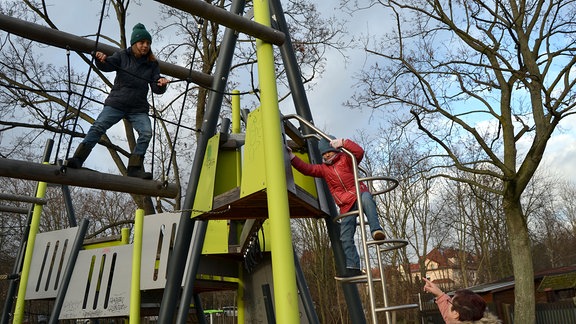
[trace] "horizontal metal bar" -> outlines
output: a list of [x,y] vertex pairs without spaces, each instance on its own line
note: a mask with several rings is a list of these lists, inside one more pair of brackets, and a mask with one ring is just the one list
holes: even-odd
[[[5,15],[0,14],[0,29],[18,36],[45,44],[75,51],[86,53],[90,53],[95,50],[96,42],[92,40],[61,31],[19,19]],[[211,88],[213,85],[213,77],[207,74],[195,71],[191,71],[187,68],[165,62],[159,61],[161,73],[167,75],[177,78],[188,80],[204,87]],[[120,50],[119,48],[98,42],[97,50],[110,55]]]
[[285,41],[285,34],[280,31],[253,21],[241,16],[237,15],[226,10],[203,1],[195,0],[156,0],[156,1],[172,7],[212,21],[236,31],[241,32],[275,45],[281,46]]
[[178,192],[178,187],[174,184],[170,184],[164,185],[163,183],[139,178],[108,174],[86,169],[77,169],[67,168],[55,165],[42,164],[38,163],[0,158],[0,176],[29,180],[39,181],[83,187],[115,191],[148,196],[173,198],[177,196]]
[[378,312],[387,312],[392,311],[410,309],[417,308],[420,306],[417,304],[407,304],[403,305],[391,306],[386,307],[376,308],[375,311]]
[[0,205],[0,212],[5,212],[21,214],[28,214],[29,210],[29,208],[25,208],[10,206],[4,206]]
[[31,196],[19,195],[3,193],[0,193],[0,200],[16,201],[21,202],[25,202],[43,205],[46,204],[46,200],[42,198],[32,197]]

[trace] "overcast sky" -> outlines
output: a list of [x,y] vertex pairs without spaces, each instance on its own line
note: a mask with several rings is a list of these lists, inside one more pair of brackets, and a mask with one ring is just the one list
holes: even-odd
[[[368,65],[362,46],[346,51],[349,61],[345,62],[341,54],[335,51],[327,53],[326,71],[322,77],[316,81],[315,89],[307,93],[315,122],[317,126],[335,135],[345,137],[353,137],[361,129],[376,129],[381,121],[379,114],[368,110],[351,110],[344,107],[343,103],[353,95],[355,81],[353,76]],[[55,17],[56,24],[61,30],[81,36],[96,33],[102,1],[74,0],[48,0],[50,7],[63,14]],[[380,8],[358,12],[352,15],[344,14],[335,8],[337,1],[317,1],[320,12],[327,16],[336,15],[341,17],[347,21],[343,29],[348,31],[350,37],[359,38],[368,34],[380,34],[387,30],[387,14]],[[565,175],[569,179],[576,179],[576,172],[572,169],[573,160],[576,155],[576,136],[573,130],[575,118],[571,118],[564,121],[562,125],[563,131],[555,133],[550,141],[545,157],[546,168],[551,168]],[[126,26],[132,26],[141,21],[150,28],[158,17],[158,9],[161,4],[154,1],[144,0],[144,6],[140,7],[132,3]],[[286,114],[291,112],[290,103],[282,103],[281,108]],[[113,30],[117,27],[109,28],[105,24],[102,31]],[[118,128],[118,132],[123,132],[123,128]],[[63,54],[61,60],[65,59]]]

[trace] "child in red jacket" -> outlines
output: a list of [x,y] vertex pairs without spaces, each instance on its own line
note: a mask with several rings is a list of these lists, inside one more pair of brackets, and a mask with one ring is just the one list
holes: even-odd
[[[318,146],[323,159],[323,164],[310,164],[303,161],[290,151],[291,165],[303,174],[324,179],[338,207],[341,214],[357,209],[357,199],[352,158],[347,154],[339,150],[344,148],[352,153],[359,164],[364,155],[364,149],[350,139],[340,139],[330,136],[331,140],[321,139]],[[356,217],[350,216],[342,219],[340,226],[341,231],[340,237],[346,258],[347,276],[354,276],[361,275],[359,255],[354,242],[354,237],[356,229]],[[367,186],[361,182],[360,187],[363,211],[367,218],[371,233],[374,240],[385,240],[385,235],[379,222],[375,202]]]

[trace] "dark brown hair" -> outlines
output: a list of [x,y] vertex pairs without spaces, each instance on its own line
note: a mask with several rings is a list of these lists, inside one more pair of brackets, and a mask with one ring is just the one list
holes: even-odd
[[476,321],[481,319],[484,315],[486,308],[486,303],[484,299],[480,296],[472,291],[467,289],[461,289],[456,291],[452,300],[452,306],[453,310],[457,311],[459,315],[458,321]]

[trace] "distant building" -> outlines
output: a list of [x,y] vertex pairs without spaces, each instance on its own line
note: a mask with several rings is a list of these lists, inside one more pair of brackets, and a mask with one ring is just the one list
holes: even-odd
[[435,248],[426,255],[420,263],[410,264],[409,269],[410,275],[414,282],[418,282],[422,273],[419,265],[423,264],[425,268],[426,277],[438,285],[444,290],[447,291],[462,287],[465,285],[472,285],[476,283],[477,273],[477,262],[475,257],[470,253],[452,248]]

